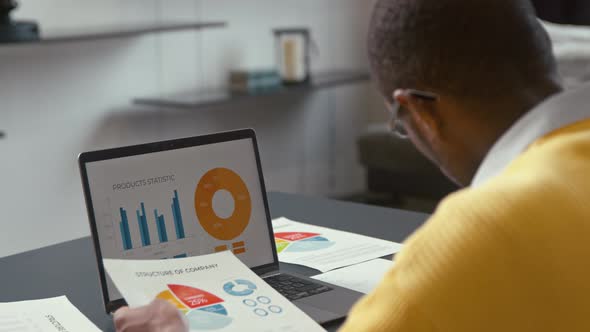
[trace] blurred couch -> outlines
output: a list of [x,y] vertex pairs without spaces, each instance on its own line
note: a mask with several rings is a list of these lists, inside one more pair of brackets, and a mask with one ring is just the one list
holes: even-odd
[[409,141],[400,139],[391,134],[386,125],[381,126],[375,126],[367,133],[359,138],[358,143],[360,154],[360,161],[366,168],[368,191],[373,194],[388,195],[391,202],[400,202],[409,197],[433,200],[437,201],[451,192],[457,189],[457,186],[449,181],[434,164],[421,155]]
[[[409,141],[399,139],[390,134],[385,124],[372,127],[367,133],[359,138],[358,143],[360,154],[360,161],[366,167],[368,189],[370,193],[389,195],[393,201],[400,201],[405,197],[410,197],[434,200],[439,200],[451,192],[456,190],[457,186],[452,183],[429,161],[416,150]],[[566,89],[574,88],[590,80],[590,27],[569,26],[543,22],[553,42],[555,52]]]
[[543,22],[552,40],[554,51],[558,61],[559,69],[563,78],[566,88],[574,88],[590,80],[590,27],[567,25],[560,25],[547,22]]
[[544,20],[551,22],[562,24],[590,25],[590,1],[586,0],[531,0],[536,9],[538,17]]

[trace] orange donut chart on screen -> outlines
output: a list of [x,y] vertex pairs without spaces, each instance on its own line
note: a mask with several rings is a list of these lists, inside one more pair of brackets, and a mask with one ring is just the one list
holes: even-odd
[[[243,233],[249,223],[251,214],[251,198],[247,186],[239,175],[230,169],[222,168],[216,168],[209,171],[200,179],[195,192],[195,209],[199,222],[208,234],[219,240],[227,241],[234,239]],[[227,190],[232,196],[234,200],[234,209],[233,213],[229,218],[225,219],[218,217],[213,208],[213,197],[218,190]]]

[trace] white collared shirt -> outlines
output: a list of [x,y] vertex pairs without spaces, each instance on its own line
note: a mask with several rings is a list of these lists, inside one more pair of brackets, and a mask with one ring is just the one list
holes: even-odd
[[527,113],[521,118],[495,143],[482,162],[470,186],[476,187],[481,185],[488,180],[502,173],[507,167],[514,160],[538,139],[556,130],[583,120],[590,118],[590,84],[586,84],[578,88],[554,95]]

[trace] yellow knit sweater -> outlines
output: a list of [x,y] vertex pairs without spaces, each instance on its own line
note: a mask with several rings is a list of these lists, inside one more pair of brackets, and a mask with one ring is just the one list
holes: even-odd
[[450,331],[455,332],[494,331],[590,331],[590,119],[558,130],[536,141],[499,176],[476,188],[463,190],[445,199],[430,220],[406,242],[406,246],[396,259],[395,265],[374,292],[363,299],[355,306],[342,330],[346,332],[379,331]]

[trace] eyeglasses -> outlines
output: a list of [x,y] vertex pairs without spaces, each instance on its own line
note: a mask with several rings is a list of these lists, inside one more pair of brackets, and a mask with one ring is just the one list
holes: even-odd
[[[408,139],[408,134],[403,123],[399,117],[400,110],[403,108],[395,99],[389,110],[390,116],[390,127],[392,134],[399,138],[404,139]],[[407,89],[405,92],[412,96],[426,101],[434,101],[438,100],[438,95],[428,92],[411,89]]]

